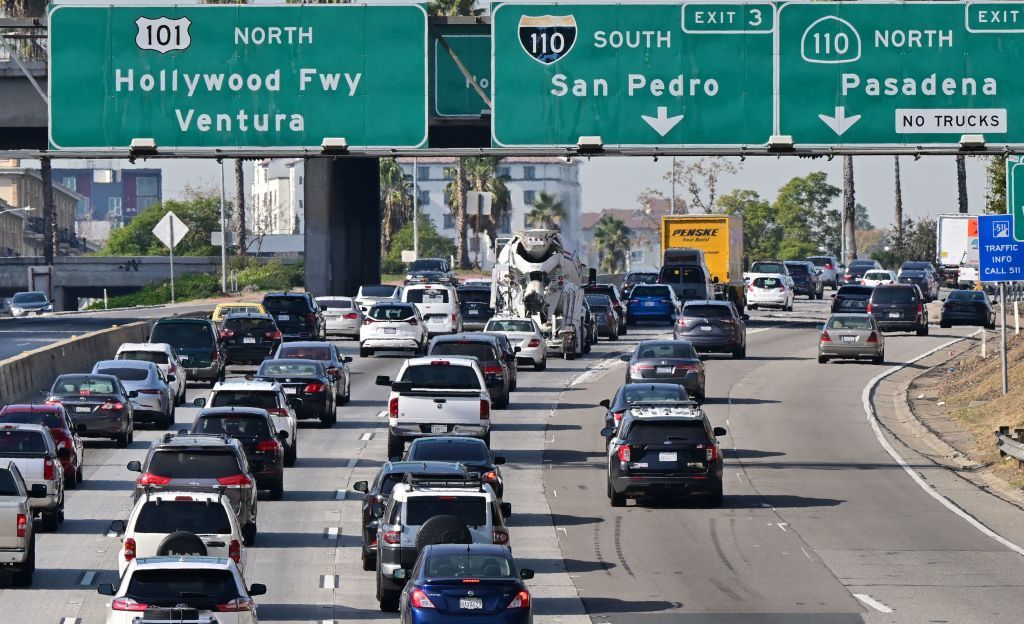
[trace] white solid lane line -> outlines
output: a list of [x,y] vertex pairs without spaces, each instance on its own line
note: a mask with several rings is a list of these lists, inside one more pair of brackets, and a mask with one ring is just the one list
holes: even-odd
[[875,600],[868,595],[855,593],[854,596],[863,603],[876,610],[883,613],[892,613],[894,610],[884,604]]
[[337,575],[321,575],[320,580],[320,589],[336,589],[340,588],[340,577]]

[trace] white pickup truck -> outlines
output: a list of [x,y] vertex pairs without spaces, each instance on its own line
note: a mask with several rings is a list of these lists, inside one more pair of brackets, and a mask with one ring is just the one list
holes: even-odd
[[30,505],[33,513],[40,514],[43,529],[51,532],[56,531],[64,520],[64,473],[52,435],[47,427],[35,424],[21,424],[5,423],[0,425],[0,463],[5,464],[9,462],[17,466],[29,488],[37,484],[45,486],[46,490],[45,496],[39,499],[33,498]]
[[15,463],[9,461],[0,463],[0,569],[13,571],[13,581],[16,586],[25,587],[31,586],[35,568],[35,536],[33,526],[33,516],[30,499],[38,499],[46,497],[46,487],[40,484],[27,487],[23,478]]
[[406,361],[393,382],[388,376],[377,376],[376,384],[391,387],[388,405],[388,420],[389,426],[388,459],[401,459],[406,442],[414,438],[442,435],[462,435],[480,438],[490,445],[490,413],[491,401],[482,372],[475,358],[443,356],[410,359]]

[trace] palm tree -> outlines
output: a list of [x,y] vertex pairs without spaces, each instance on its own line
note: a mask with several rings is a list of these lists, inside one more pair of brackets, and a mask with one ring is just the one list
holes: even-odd
[[594,229],[594,239],[599,255],[599,264],[603,270],[609,273],[617,273],[625,270],[626,264],[626,259],[631,247],[631,232],[624,222],[610,214],[604,214],[596,223]]
[[510,208],[511,202],[511,196],[506,184],[509,179],[508,175],[501,175],[497,173],[500,159],[489,157],[470,157],[465,159],[465,165],[468,183],[468,190],[476,191],[489,192],[493,195],[491,215],[481,217],[478,224],[473,205],[467,208],[467,218],[474,233],[487,232],[492,239],[496,234],[503,217]]
[[380,158],[380,194],[382,225],[381,232],[381,244],[382,254],[386,253],[390,248],[393,236],[411,217],[410,202],[410,186],[401,167],[394,158]]
[[47,4],[47,0],[0,0],[0,16],[25,18],[32,17],[42,17],[45,13]]
[[899,157],[897,154],[894,158],[894,227],[893,238],[895,245],[897,254],[901,252],[903,245],[904,232],[903,227],[903,209],[901,185],[901,177]]
[[856,234],[855,224],[856,210],[854,180],[854,173],[852,156],[843,156],[843,204],[842,219],[846,253],[846,258],[841,259],[846,265],[853,259],[857,259]]
[[957,183],[958,195],[958,212],[964,214],[968,214],[968,198],[967,193],[966,170],[965,155],[956,155],[956,162]]
[[248,243],[247,238],[247,229],[245,199],[245,193],[246,191],[244,177],[243,159],[235,159],[235,163],[234,167],[236,187],[236,205],[238,213],[236,225],[236,242],[238,246],[238,254],[245,257]]
[[455,241],[459,268],[469,268],[469,262],[467,240],[467,211],[465,203],[466,193],[469,189],[469,184],[466,167],[468,158],[458,158],[455,167],[445,168],[445,176],[450,180],[445,189],[450,211],[452,215],[456,232]]
[[474,9],[475,0],[433,0],[428,7],[428,14],[434,16],[468,16],[478,14],[481,12]]
[[533,209],[527,214],[526,219],[527,223],[534,227],[538,227],[546,229],[557,229],[559,223],[566,215],[566,211],[564,205],[560,199],[554,194],[542,191],[533,203]]

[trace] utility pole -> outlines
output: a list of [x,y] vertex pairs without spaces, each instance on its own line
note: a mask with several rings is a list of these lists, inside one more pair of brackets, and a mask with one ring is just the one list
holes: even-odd
[[670,210],[670,215],[676,215],[676,209],[676,157],[672,156],[671,179],[671,187]]
[[419,259],[419,242],[418,219],[418,159],[414,157],[413,162],[413,247],[414,255]]
[[220,163],[221,173],[220,215],[221,239],[221,259],[222,263],[221,272],[221,287],[222,292],[227,293],[227,261],[228,233],[226,225],[225,202],[225,164],[222,159]]

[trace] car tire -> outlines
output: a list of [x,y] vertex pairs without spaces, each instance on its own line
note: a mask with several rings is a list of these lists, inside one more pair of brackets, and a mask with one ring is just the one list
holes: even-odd
[[329,428],[337,422],[336,411],[332,411],[328,414],[322,414],[320,420],[320,424],[322,428]]
[[30,541],[27,555],[25,560],[22,565],[12,576],[12,582],[14,586],[23,588],[32,586],[35,569],[35,534],[33,533]]
[[389,461],[397,461],[401,459],[405,449],[405,441],[402,437],[393,435],[389,433],[387,443],[387,456]]
[[257,531],[257,527],[255,523],[248,523],[242,527],[243,544],[248,547],[254,546],[256,541]]
[[489,448],[491,447],[491,432],[489,429],[488,432],[484,435],[482,439],[486,446]]
[[618,333],[617,332],[613,332],[609,338],[610,341],[618,341],[619,337]]
[[129,442],[127,433],[123,433],[116,436],[115,440],[116,448],[123,449],[128,447]]
[[748,309],[752,311],[756,311],[758,308],[757,304],[748,304]]
[[66,490],[71,490],[76,489],[78,481],[77,471],[70,471],[69,473],[65,473],[65,477],[64,481]]
[[923,327],[918,328],[916,334],[919,336],[928,336],[929,334],[929,327],[927,323],[922,326]]
[[616,493],[609,482],[607,486],[607,494],[611,507],[626,507],[626,500],[625,495]]
[[699,392],[695,395],[695,399],[699,404],[703,404],[706,400],[706,388],[701,388]]
[[[380,592],[379,607],[382,612],[398,612],[399,610],[400,592],[395,590],[388,590],[381,587]],[[378,583],[380,578],[380,572],[378,572]]]
[[55,532],[59,529],[60,521],[60,509],[54,509],[53,511],[41,513],[41,526],[44,531],[51,532]]
[[547,365],[547,359],[546,357],[539,363],[535,363],[534,366],[534,370],[537,371],[543,371],[546,369]]
[[351,397],[351,383],[350,381],[346,384],[345,393],[341,397],[338,403],[340,405],[345,405],[350,401]]
[[372,557],[366,553],[364,548],[361,557],[362,563],[362,567],[363,571],[372,571],[376,569],[376,556]]
[[84,480],[84,474],[83,469],[80,465],[76,471],[75,475],[75,479],[77,483],[82,483]]
[[627,321],[627,323],[623,325],[620,329],[618,333],[619,336],[627,335],[628,329],[627,327],[629,323]]
[[884,352],[882,355],[876,356],[871,359],[872,363],[876,365],[880,365],[884,363]]
[[817,359],[819,364],[825,364],[829,362],[830,358],[826,356],[819,355]]
[[996,324],[994,323],[990,324],[985,325],[985,329],[990,330],[995,330],[996,328]]
[[286,446],[285,452],[284,463],[285,467],[294,467],[297,461],[297,440],[293,440],[291,445]]
[[368,349],[369,348],[360,347],[359,352],[359,356],[362,358],[370,357],[372,354],[372,350]]
[[707,505],[710,507],[717,508],[722,507],[724,500],[724,495],[722,485],[718,483],[718,486],[706,495]]
[[270,500],[274,501],[278,501],[282,500],[284,491],[283,477],[269,488],[269,496]]
[[743,347],[739,347],[733,350],[732,355],[733,359],[744,359],[746,356],[746,349],[745,344]]

